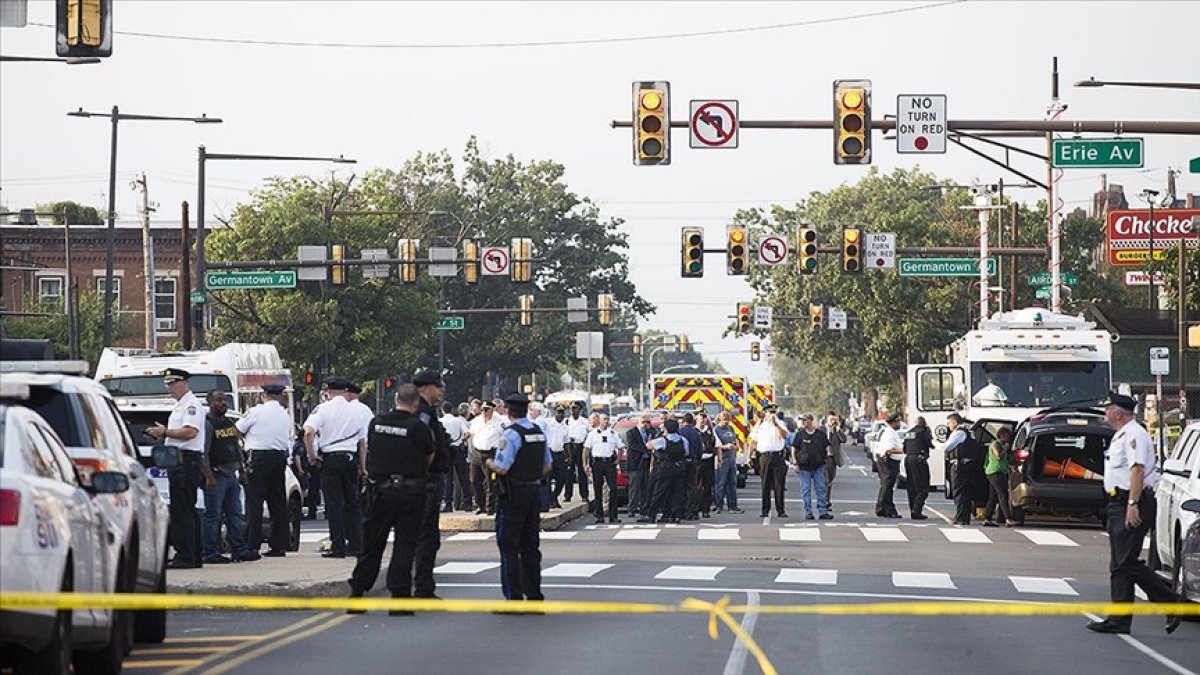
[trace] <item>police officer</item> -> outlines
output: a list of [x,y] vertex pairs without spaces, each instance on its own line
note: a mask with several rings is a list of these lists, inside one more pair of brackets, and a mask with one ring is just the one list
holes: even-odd
[[[409,383],[399,386],[395,396],[395,409],[378,415],[369,425],[367,463],[367,506],[364,524],[364,547],[350,579],[350,597],[362,597],[376,583],[389,532],[394,531],[393,556],[387,574],[387,585],[392,598],[409,598],[413,592],[413,565],[429,494],[437,490],[429,479],[429,466],[433,462],[437,447],[432,429],[421,421],[417,411],[421,399],[417,387]],[[389,615],[412,615],[412,611],[392,610]],[[352,615],[363,610],[348,610]]]
[[439,527],[441,490],[446,474],[451,468],[452,452],[447,434],[437,415],[437,407],[444,398],[445,385],[439,372],[431,369],[421,369],[414,374],[412,384],[418,389],[419,399],[417,413],[420,422],[430,428],[435,442],[435,452],[429,465],[427,479],[431,487],[427,492],[415,557],[415,597],[436,598],[433,570],[441,541]]
[[[322,553],[322,557],[341,558],[361,552],[362,528],[360,505],[358,495],[359,473],[364,464],[365,445],[360,442],[364,431],[358,412],[344,396],[350,382],[339,376],[330,376],[325,379],[327,400],[316,408],[304,424],[305,442],[310,461],[322,473],[321,486],[326,507],[326,514],[331,542],[330,550]],[[319,455],[315,441],[319,435]]]
[[568,428],[565,419],[566,412],[564,406],[560,405],[555,408],[554,418],[546,423],[547,444],[551,452],[553,460],[553,467],[551,475],[552,487],[550,502],[551,508],[560,508],[559,498],[565,488],[570,488],[569,456],[566,446],[568,435]]
[[[591,424],[588,417],[582,416],[583,405],[577,401],[571,404],[570,409],[571,417],[567,420],[568,430],[568,437],[566,445],[569,460],[568,469],[569,475],[584,502],[589,501],[589,489],[582,456],[583,445],[591,429]],[[572,482],[566,485],[565,501],[570,502],[573,498]]]
[[[1158,479],[1153,443],[1147,432],[1135,419],[1136,402],[1132,398],[1113,392],[1105,406],[1105,421],[1116,431],[1105,454],[1103,483],[1109,497],[1106,525],[1110,546],[1111,602],[1133,604],[1135,596],[1134,585],[1141,587],[1151,602],[1172,603],[1181,601],[1168,584],[1146,565],[1139,557],[1146,532],[1155,521],[1156,503],[1154,492]],[[1130,632],[1132,615],[1122,615],[1088,623],[1086,628],[1099,633],[1126,634]],[[1178,627],[1182,617],[1168,614],[1164,628],[1171,635]]]
[[552,470],[552,460],[544,432],[526,416],[530,399],[523,394],[514,393],[504,399],[513,422],[502,434],[503,441],[495,457],[486,460],[486,467],[498,475],[498,488],[501,492],[496,517],[497,542],[501,558],[501,580],[503,596],[508,600],[544,600],[541,588],[541,557],[539,537],[540,516],[539,512],[540,486],[543,479]]
[[249,410],[246,416],[236,422],[237,430],[243,435],[245,447],[249,453],[249,480],[246,487],[247,511],[247,546],[256,556],[262,541],[263,504],[265,500],[271,516],[268,551],[263,556],[268,557],[284,557],[289,544],[288,515],[285,473],[292,444],[291,438],[292,426],[290,416],[282,404],[284,389],[282,384],[264,384],[260,396],[260,403]]
[[618,506],[616,495],[616,470],[619,451],[623,444],[619,434],[608,428],[609,415],[601,415],[599,425],[590,432],[584,444],[583,460],[586,474],[593,478],[594,504],[593,511],[596,525],[604,522],[604,485],[608,486],[608,523],[621,523],[617,516]]
[[933,444],[932,435],[923,417],[917,417],[914,426],[905,432],[903,439],[904,460],[907,477],[906,487],[911,516],[915,520],[927,520],[927,516],[922,513],[930,488],[930,470],[928,464],[928,458]]
[[652,475],[653,492],[641,518],[636,522],[643,523],[654,523],[658,512],[662,511],[664,515],[662,522],[669,523],[680,523],[679,515],[685,494],[683,483],[686,471],[684,464],[689,451],[689,441],[679,434],[680,425],[678,421],[672,418],[663,421],[664,436],[653,439],[648,443],[648,448],[653,452]]
[[167,565],[172,569],[201,568],[202,532],[200,518],[196,508],[196,496],[203,478],[204,484],[213,484],[215,480],[204,454],[205,442],[205,413],[200,401],[190,389],[188,381],[190,373],[177,367],[164,370],[163,379],[168,392],[176,401],[165,427],[159,422],[145,431],[148,435],[180,450],[180,464],[169,469],[170,518],[169,533],[175,556]]

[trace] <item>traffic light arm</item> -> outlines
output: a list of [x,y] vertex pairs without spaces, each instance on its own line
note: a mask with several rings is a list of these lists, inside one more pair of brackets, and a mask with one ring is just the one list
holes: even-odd
[[[1200,121],[1172,121],[1150,120],[1125,121],[1089,120],[1054,120],[984,119],[980,120],[948,120],[947,131],[1012,131],[1038,133],[1055,132],[1072,133],[1097,133],[1118,134],[1139,133],[1173,135],[1200,135]],[[832,130],[834,123],[832,119],[818,120],[738,120],[738,127],[746,129],[769,129]],[[886,132],[895,129],[896,121],[892,119],[875,120],[871,119],[871,130]],[[628,128],[632,126],[632,121],[614,120],[610,124],[611,128]],[[689,122],[685,120],[672,120],[670,128],[689,128]]]

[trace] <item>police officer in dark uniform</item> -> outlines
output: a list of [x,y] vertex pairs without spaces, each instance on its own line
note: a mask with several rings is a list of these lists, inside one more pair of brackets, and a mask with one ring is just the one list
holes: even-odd
[[638,519],[638,523],[655,523],[657,513],[661,510],[664,514],[662,522],[680,523],[679,515],[685,495],[684,480],[686,473],[685,463],[689,450],[688,440],[679,434],[680,425],[676,419],[668,419],[662,424],[666,434],[649,442],[647,446],[653,453],[652,478],[653,490],[649,503],[643,512],[643,517]]
[[539,536],[540,514],[540,487],[544,477],[550,473],[553,463],[544,433],[527,415],[529,400],[524,394],[514,393],[505,398],[513,423],[502,432],[503,441],[495,457],[485,460],[487,470],[496,472],[499,496],[496,520],[497,541],[501,559],[501,583],[504,597],[509,600],[544,600],[541,588],[541,557]]
[[422,369],[414,374],[412,384],[417,388],[420,400],[417,411],[418,419],[431,430],[435,443],[433,458],[429,464],[427,480],[434,487],[428,491],[416,550],[415,597],[436,598],[433,570],[441,541],[439,527],[441,488],[444,484],[445,475],[452,467],[452,451],[447,433],[438,418],[437,407],[444,397],[445,385],[438,370]]
[[[435,457],[436,443],[432,430],[416,414],[420,399],[416,385],[406,384],[399,387],[395,396],[395,409],[378,415],[370,424],[368,433],[367,476],[367,506],[364,524],[363,549],[350,579],[350,598],[362,597],[376,583],[389,533],[394,531],[393,556],[387,572],[387,585],[392,598],[409,598],[413,592],[413,565],[429,494],[436,491],[429,479],[429,467]],[[411,615],[412,611],[392,610],[390,615]],[[349,614],[363,610],[348,610]]]
[[933,444],[932,435],[923,417],[918,417],[913,427],[906,431],[903,437],[904,460],[907,477],[906,486],[911,515],[913,520],[924,520],[929,518],[922,512],[930,490],[930,470],[927,462]]

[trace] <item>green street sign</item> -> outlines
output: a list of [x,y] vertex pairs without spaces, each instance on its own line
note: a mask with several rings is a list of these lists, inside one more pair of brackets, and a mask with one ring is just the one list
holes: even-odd
[[465,321],[464,317],[458,316],[448,316],[444,317],[441,317],[437,330],[463,330],[465,326]]
[[190,302],[193,304],[204,304],[206,301],[206,295],[204,291],[193,291],[190,295]]
[[1052,290],[1051,286],[1039,286],[1035,291],[1035,299],[1042,300],[1050,300]]
[[1200,174],[1200,157],[1197,157],[1190,160],[1189,165],[1189,173],[1196,174]]
[[614,372],[603,372],[596,376],[600,379],[610,379],[616,376]]
[[212,290],[270,289],[281,288],[295,288],[297,275],[293,270],[277,271],[228,272],[212,271],[205,273],[205,288]]
[[[905,258],[898,260],[898,267],[900,276],[958,276],[967,277],[980,275],[978,258]],[[996,275],[997,263],[995,257],[988,257],[987,262],[987,270],[989,275]]]
[[1052,147],[1052,165],[1056,168],[1135,168],[1142,167],[1144,162],[1143,138],[1117,138],[1115,139],[1054,139]]
[[[1051,274],[1048,272],[1041,272],[1033,274],[1027,275],[1027,283],[1031,286],[1048,286],[1052,283]],[[1073,273],[1060,273],[1060,279],[1062,284],[1073,286],[1078,283],[1078,275]]]

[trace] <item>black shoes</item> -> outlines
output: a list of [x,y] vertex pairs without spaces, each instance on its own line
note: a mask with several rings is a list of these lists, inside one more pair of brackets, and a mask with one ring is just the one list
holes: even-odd
[[232,557],[234,562],[251,562],[260,560],[262,557],[258,551],[250,551],[240,554],[236,554]]
[[[354,615],[361,614],[365,614],[367,610],[361,609],[347,609],[345,614]],[[349,598],[359,598],[363,597],[363,592],[351,591]]]
[[608,521],[609,523],[614,524],[621,523],[622,521],[621,519],[617,518],[610,518]]
[[910,517],[914,520],[927,520],[929,516],[927,516],[922,513],[913,513]]
[[193,569],[200,568],[201,564],[193,563],[177,559],[173,559],[166,564],[166,569]]
[[481,509],[476,509],[474,513],[476,515],[481,515],[485,513],[487,509],[479,508]]
[[261,555],[264,557],[275,557],[279,558],[286,557],[286,552],[283,550],[271,549]]
[[1167,615],[1165,620],[1164,629],[1168,635],[1173,634],[1180,625],[1182,621],[1182,615]]
[[779,518],[787,518],[789,517],[787,513],[783,512],[777,514],[778,519]]
[[826,513],[819,516],[819,519],[824,520],[830,520],[835,519],[833,515],[829,513]]
[[655,523],[655,517],[645,516],[637,519],[636,522],[639,523],[647,523],[651,524]]
[[764,513],[760,513],[760,518],[765,518],[769,517],[769,513],[767,512],[762,512]]
[[232,558],[217,553],[216,555],[206,556],[201,561],[206,564],[229,564],[233,562]]
[[320,554],[322,558],[331,558],[342,559],[346,557],[346,554],[332,551],[327,551]]
[[814,515],[810,513],[805,515],[805,519],[808,520],[815,520],[815,516]]
[[1098,633],[1109,634],[1130,634],[1130,626],[1107,620],[1101,621],[1094,621],[1087,624],[1088,629]]

